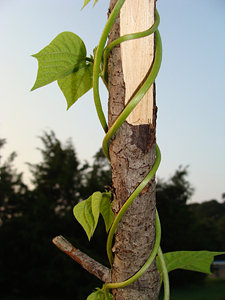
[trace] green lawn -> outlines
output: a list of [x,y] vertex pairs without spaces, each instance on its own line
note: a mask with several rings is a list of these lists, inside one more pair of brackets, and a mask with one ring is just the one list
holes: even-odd
[[[225,300],[225,280],[221,281],[209,280],[203,285],[198,286],[196,285],[186,286],[183,288],[176,289],[171,291],[171,296],[170,300]],[[164,299],[163,298],[161,294],[160,300]]]

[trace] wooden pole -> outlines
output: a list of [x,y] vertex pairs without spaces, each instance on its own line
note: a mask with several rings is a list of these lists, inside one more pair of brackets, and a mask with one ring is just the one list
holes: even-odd
[[[155,145],[156,114],[157,110],[155,102],[155,89],[153,85],[145,97],[116,133],[110,143],[109,149],[111,162],[114,193],[114,211],[116,215],[121,207],[151,169],[156,158]],[[143,265],[149,257],[154,245],[155,237],[155,180],[153,179],[135,200],[120,221],[115,237],[115,242],[113,247],[114,259],[112,271],[112,282],[124,281],[136,273]],[[109,59],[108,71],[109,77],[109,108],[108,112],[109,128],[123,110],[130,98],[149,70],[153,59],[154,42],[153,37],[147,37],[133,41],[125,42],[113,49]],[[154,23],[155,0],[126,0],[109,36],[109,43],[123,34],[146,30]],[[158,299],[160,284],[160,278],[154,262],[142,277],[131,285],[121,289],[113,290],[114,299],[119,300],[135,299],[144,300],[154,300]],[[109,14],[117,1],[111,0],[109,10]]]
[[[120,221],[115,236],[115,242],[113,248],[114,258],[112,271],[92,259],[71,245],[65,238],[58,236],[53,241],[56,246],[81,265],[84,269],[93,274],[104,282],[120,282],[126,280],[139,271],[149,257],[153,248],[155,240],[155,215],[156,211],[155,190],[155,182],[154,177],[134,201]],[[149,172],[155,161],[156,157],[155,146],[156,116],[157,110],[155,100],[155,88],[154,84],[132,113],[122,125],[111,140],[109,148],[111,162],[114,197],[113,205],[114,213],[117,214],[128,198]],[[154,37],[147,37],[133,41],[129,41],[115,47],[111,52],[108,63],[108,76],[109,96],[108,123],[109,129],[122,111],[132,95],[150,69],[154,57]],[[109,38],[109,43],[120,36],[126,34],[146,30],[154,23],[155,0],[126,0],[124,5],[111,30]],[[124,288],[112,290],[114,300],[157,300],[160,287],[160,277],[155,260],[147,271],[134,283]],[[109,15],[115,4],[118,0],[110,0]]]

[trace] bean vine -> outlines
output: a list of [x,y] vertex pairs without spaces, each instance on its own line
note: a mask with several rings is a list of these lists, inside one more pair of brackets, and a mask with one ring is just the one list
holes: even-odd
[[[155,10],[155,23],[147,30],[141,32],[124,35],[113,41],[108,46],[106,43],[110,31],[125,1],[126,0],[118,0],[115,5],[108,19],[97,47],[94,51],[94,56],[87,57],[87,53],[85,45],[81,38],[72,32],[65,32],[61,33],[47,46],[33,56],[38,59],[38,72],[36,80],[32,90],[39,88],[56,80],[67,101],[67,107],[69,108],[83,95],[93,87],[94,102],[100,123],[106,134],[102,145],[105,156],[110,160],[109,149],[109,143],[111,139],[129,115],[147,92],[155,80],[160,68],[162,56],[162,47],[160,35],[158,29],[160,19],[157,10]],[[154,34],[155,49],[154,58],[149,74],[145,80],[113,124],[108,130],[106,119],[102,107],[99,92],[99,78],[101,78],[107,88],[108,82],[107,66],[109,54],[115,46],[126,41],[145,37]],[[170,293],[168,272],[177,269],[183,269],[201,272],[210,274],[210,266],[215,256],[223,254],[224,252],[196,251],[176,251],[163,254],[160,247],[161,231],[159,216],[156,209],[155,224],[156,234],[154,247],[149,257],[142,267],[133,276],[122,282],[111,282],[103,284],[102,289],[98,288],[88,296],[87,300],[113,299],[110,289],[126,287],[139,279],[149,267],[156,257],[157,267],[164,285],[164,300],[169,300]],[[106,248],[109,261],[111,266],[113,265],[112,243],[114,234],[121,219],[131,204],[155,174],[159,166],[161,159],[161,154],[158,145],[156,143],[156,158],[152,168],[143,180],[126,201],[115,218],[111,207],[111,192],[105,191],[104,193],[96,192],[87,199],[77,204],[74,208],[74,214],[78,222],[81,224],[90,240],[96,228],[100,214],[102,215],[105,223],[106,231],[109,231]],[[92,0],[84,0],[84,7]],[[99,0],[94,0],[95,5]]]

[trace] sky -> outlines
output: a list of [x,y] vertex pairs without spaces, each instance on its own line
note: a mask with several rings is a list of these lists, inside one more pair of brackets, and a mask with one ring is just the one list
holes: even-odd
[[[157,125],[157,141],[162,151],[162,161],[158,171],[158,177],[167,180],[180,165],[189,167],[189,180],[195,189],[191,202],[214,199],[221,200],[221,194],[225,192],[225,36],[225,0],[175,0],[167,1],[157,0],[157,7],[161,20],[159,28],[163,44],[163,59],[161,68],[156,81],[158,114]],[[13,151],[18,153],[15,163],[17,169],[24,172],[25,182],[31,178],[25,162],[36,163],[42,159],[37,148],[42,145],[38,138],[44,131],[53,130],[59,140],[63,143],[71,137],[80,162],[87,160],[91,162],[94,154],[100,149],[104,135],[95,110],[91,91],[81,98],[67,111],[65,98],[55,82],[31,92],[37,73],[37,60],[31,56],[49,44],[56,35],[64,31],[72,31],[82,38],[90,55],[98,43],[107,18],[108,0],[100,0],[93,9],[92,3],[82,10],[83,0],[0,0],[0,138],[6,138],[7,142],[3,152],[3,159]],[[104,87],[100,87],[103,106],[107,116],[107,94]]]

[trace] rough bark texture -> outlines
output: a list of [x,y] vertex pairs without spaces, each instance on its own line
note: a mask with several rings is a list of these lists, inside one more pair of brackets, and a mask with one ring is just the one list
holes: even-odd
[[[115,235],[115,242],[113,247],[114,259],[112,274],[112,282],[119,282],[127,279],[138,271],[148,258],[154,245],[155,235],[155,180],[152,180],[149,184],[135,200],[122,219]],[[147,174],[154,164],[155,158],[155,135],[156,115],[157,109],[154,102],[154,117],[153,124],[145,125],[133,126],[125,122],[115,135],[110,144],[110,155],[111,161],[114,192],[114,211],[117,213],[126,200]],[[124,108],[125,90],[125,84],[123,80],[123,74],[121,62],[120,45],[112,50],[109,60],[109,128]],[[114,299],[119,300],[157,300],[160,286],[159,275],[154,262],[141,278],[131,285],[125,288],[113,290]],[[109,42],[113,40],[119,36],[119,17],[118,17],[110,33]],[[109,13],[114,6],[117,0],[111,0],[109,9]]]
[[60,235],[61,236],[57,236],[52,240],[55,245],[63,252],[69,256],[75,261],[80,264],[83,268],[84,269],[98,278],[102,281],[105,282],[111,282],[111,273],[110,269],[109,269],[96,261],[78,249],[77,249],[69,242],[62,236]]

